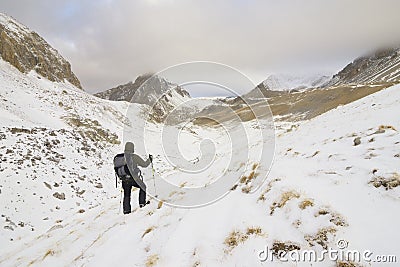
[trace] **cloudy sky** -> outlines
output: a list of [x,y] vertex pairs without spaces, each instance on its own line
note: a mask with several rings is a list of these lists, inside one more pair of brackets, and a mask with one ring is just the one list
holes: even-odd
[[238,69],[250,77],[254,83],[259,83],[271,73],[335,73],[354,58],[382,45],[400,44],[400,0],[340,0],[336,1],[306,0],[201,0],[194,1],[188,0],[51,0],[1,0],[0,11],[12,16],[41,35],[65,57],[71,62],[74,71],[88,92],[95,92],[107,89],[134,79],[140,74],[159,71],[172,65],[195,60],[220,62]]

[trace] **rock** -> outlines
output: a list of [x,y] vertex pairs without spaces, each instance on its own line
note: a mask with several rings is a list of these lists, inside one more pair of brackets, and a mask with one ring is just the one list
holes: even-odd
[[51,185],[46,182],[44,182],[44,183],[47,188],[51,190],[52,189]]
[[60,193],[56,192],[53,194],[53,198],[54,197],[61,200],[65,200],[65,194],[64,193]]
[[361,137],[356,137],[354,140],[354,146],[357,146],[361,144]]
[[7,225],[3,227],[5,228],[3,229],[5,229],[9,230],[14,231],[13,227],[12,227],[8,225]]
[[372,134],[381,134],[385,133],[385,129],[379,129]]

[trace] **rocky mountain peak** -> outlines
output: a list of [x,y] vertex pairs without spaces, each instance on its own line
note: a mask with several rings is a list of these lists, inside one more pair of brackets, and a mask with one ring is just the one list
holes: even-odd
[[115,87],[99,93],[96,93],[95,96],[105,99],[115,101],[124,101],[143,104],[151,104],[151,101],[159,98],[163,96],[167,98],[172,97],[173,92],[177,93],[181,98],[190,97],[189,93],[178,85],[163,78],[157,75],[149,74],[144,74],[137,77],[134,82],[131,81],[125,84],[119,85]]
[[158,121],[162,121],[165,115],[170,111],[190,97],[190,94],[182,87],[157,75],[149,74],[143,74],[145,75],[138,76],[134,82],[129,82],[108,90],[95,94],[95,96],[105,99],[115,101],[125,101],[133,103],[145,104],[151,107],[153,111],[152,114],[154,119]]
[[326,86],[350,84],[359,84],[384,83],[396,83],[400,82],[400,47],[395,48],[387,48],[379,49],[371,53],[356,59],[345,67],[339,72],[333,76],[332,80],[327,83]]
[[61,82],[67,81],[79,88],[83,89],[80,82],[73,72],[72,72],[70,63],[61,56],[56,49],[52,47],[40,36],[35,32],[31,30],[14,19],[0,12],[0,55],[2,59],[8,62],[22,72],[27,73],[33,70],[50,81]]

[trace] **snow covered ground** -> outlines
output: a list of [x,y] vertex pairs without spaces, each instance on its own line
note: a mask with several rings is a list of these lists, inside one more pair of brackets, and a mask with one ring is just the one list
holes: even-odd
[[[312,249],[318,252],[328,248],[337,249],[336,242],[341,239],[346,240],[350,249],[362,251],[368,249],[376,255],[396,255],[399,262],[398,245],[400,216],[398,212],[400,198],[399,185],[400,140],[399,129],[400,86],[394,86],[347,105],[339,107],[311,120],[294,124],[283,121],[276,125],[276,146],[274,163],[266,181],[258,191],[250,194],[248,189],[257,175],[250,169],[228,195],[211,205],[193,209],[175,208],[154,200],[142,210],[137,208],[137,189],[133,193],[132,200],[133,214],[123,216],[120,210],[120,188],[116,189],[112,165],[112,156],[123,149],[124,127],[140,132],[132,117],[126,118],[127,103],[101,100],[66,84],[49,82],[33,73],[25,76],[0,59],[0,155],[0,203],[3,228],[0,232],[1,266],[258,266],[335,266],[335,261],[293,263],[276,260],[261,262],[257,256],[267,245],[273,252]],[[156,156],[155,171],[169,173],[169,181],[183,187],[211,183],[220,173],[209,172],[203,180],[181,175],[173,170],[163,156]],[[183,140],[188,160],[199,155],[188,147],[197,145],[204,137],[213,136],[219,146],[226,143],[225,133],[213,130],[192,127],[185,131]],[[229,154],[228,148],[223,147],[223,151],[217,151],[216,167],[220,169]],[[136,113],[134,120],[139,120],[144,109],[140,104],[130,112]],[[151,192],[151,169],[146,169],[143,174]],[[162,149],[153,144],[150,150],[156,155],[163,155]],[[150,128],[156,137],[158,126],[151,124]],[[170,198],[178,197],[184,200],[185,196],[171,193]],[[139,145],[138,154],[142,155],[146,152]],[[387,263],[383,266],[396,266],[396,263]],[[376,264],[363,262],[366,267]],[[243,142],[243,151],[249,145]]]

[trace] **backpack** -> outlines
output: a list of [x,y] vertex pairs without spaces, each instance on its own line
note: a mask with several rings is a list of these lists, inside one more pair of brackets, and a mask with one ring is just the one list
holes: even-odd
[[[117,154],[114,158],[113,162],[114,166],[114,169],[116,177],[116,188],[117,186],[117,176],[120,180],[125,181],[133,179],[126,162],[125,155],[124,153],[120,153],[122,154]],[[134,174],[138,176],[139,177],[141,176],[141,172],[139,168],[136,167],[134,170]]]

